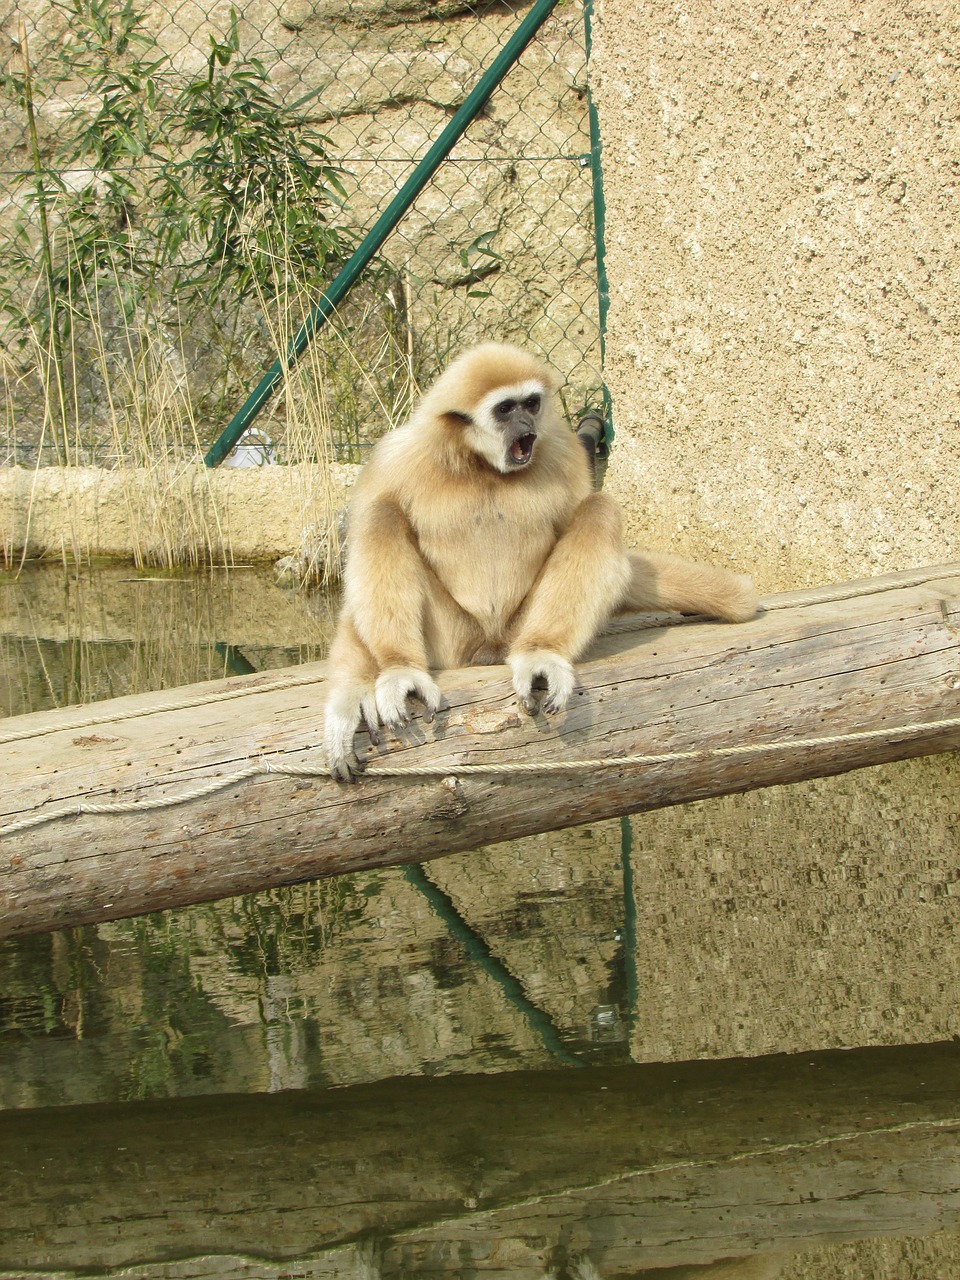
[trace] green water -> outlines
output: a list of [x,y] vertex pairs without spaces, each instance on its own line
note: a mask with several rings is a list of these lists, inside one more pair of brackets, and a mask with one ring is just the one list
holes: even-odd
[[[629,1276],[935,1277],[960,1275],[960,1058],[959,769],[956,757],[939,757],[537,837],[407,868],[356,875],[0,945],[0,1276],[91,1273],[148,1276],[566,1277]],[[336,602],[282,588],[265,572],[176,577],[32,567],[0,580],[0,710],[11,714],[322,658]]]

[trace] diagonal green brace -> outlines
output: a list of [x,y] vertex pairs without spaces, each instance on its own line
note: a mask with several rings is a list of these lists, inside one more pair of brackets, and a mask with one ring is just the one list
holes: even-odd
[[271,366],[206,454],[204,460],[206,467],[216,467],[228,455],[282,380],[285,370],[291,368],[363,272],[470,124],[480,113],[493,92],[518,59],[556,5],[557,0],[536,0],[529,12],[504,45],[476,85],[336,277],[290,342],[285,362],[279,359]]

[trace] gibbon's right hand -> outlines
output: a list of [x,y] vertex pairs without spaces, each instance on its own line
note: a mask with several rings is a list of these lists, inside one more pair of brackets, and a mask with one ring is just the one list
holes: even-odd
[[430,722],[441,706],[442,698],[439,688],[427,673],[415,668],[391,668],[381,674],[374,688],[361,691],[353,688],[333,693],[328,702],[325,717],[324,744],[327,768],[332,778],[340,782],[353,782],[364,772],[365,763],[356,752],[355,736],[361,728],[366,728],[372,745],[379,745],[379,730],[381,722],[394,732],[399,732],[413,718],[408,699],[417,697],[424,705],[423,720]]
[[352,782],[364,771],[365,763],[356,753],[355,738],[361,726],[365,727],[372,745],[379,745],[379,721],[373,688],[358,693],[355,689],[344,690],[330,697],[325,714],[324,743],[327,770],[335,781]]

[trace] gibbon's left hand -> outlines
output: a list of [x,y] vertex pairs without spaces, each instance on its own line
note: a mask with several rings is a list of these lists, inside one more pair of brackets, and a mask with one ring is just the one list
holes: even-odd
[[423,719],[430,723],[441,706],[441,694],[437,685],[427,673],[413,668],[393,668],[385,671],[377,677],[375,688],[376,707],[380,719],[387,727],[396,732],[409,722],[412,716],[409,699],[414,698],[422,702],[424,709]]
[[[549,713],[557,713],[564,709],[575,687],[575,673],[571,663],[559,655],[542,650],[536,650],[508,655],[507,662],[512,672],[513,682],[521,707],[527,714],[532,715],[539,709]],[[540,700],[537,695],[545,684],[545,692]]]

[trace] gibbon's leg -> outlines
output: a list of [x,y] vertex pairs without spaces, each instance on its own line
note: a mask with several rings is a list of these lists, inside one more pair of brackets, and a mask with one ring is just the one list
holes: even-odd
[[745,622],[756,614],[759,603],[751,578],[722,568],[687,561],[667,553],[647,552],[630,552],[631,575],[628,590],[618,605],[617,612],[672,611],[701,614],[731,622]]
[[576,684],[572,664],[598,633],[627,589],[631,568],[622,544],[620,513],[615,503],[606,495],[595,493],[584,499],[575,510],[573,518],[548,557],[521,610],[506,658],[522,708],[532,714],[538,705],[532,689],[537,678],[545,679],[547,689],[542,708],[551,713],[563,709]]

